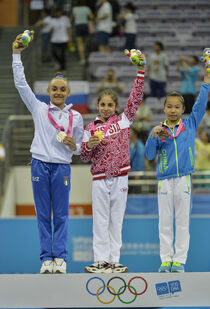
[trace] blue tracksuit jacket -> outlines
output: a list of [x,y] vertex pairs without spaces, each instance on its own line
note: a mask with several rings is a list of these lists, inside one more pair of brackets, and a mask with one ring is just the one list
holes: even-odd
[[[195,171],[195,143],[196,131],[204,115],[206,110],[206,106],[208,95],[210,88],[210,84],[203,83],[200,89],[200,93],[196,102],[193,107],[191,114],[187,118],[183,119],[184,127],[180,134],[175,138],[167,138],[165,142],[161,142],[161,138],[152,138],[152,130],[147,140],[145,148],[145,153],[146,157],[150,160],[154,160],[158,152],[158,158],[157,167],[156,171],[158,180],[169,178],[182,176],[190,174]],[[163,124],[173,136],[173,132],[169,129],[165,121]],[[179,122],[174,128],[174,135],[178,127]]]

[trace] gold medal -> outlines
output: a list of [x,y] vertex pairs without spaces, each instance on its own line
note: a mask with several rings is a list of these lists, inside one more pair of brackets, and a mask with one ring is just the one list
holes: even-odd
[[101,142],[104,138],[104,134],[103,133],[99,131],[95,131],[94,135],[98,136],[98,137],[100,141]]
[[57,141],[59,142],[63,142],[64,138],[67,136],[65,132],[64,131],[60,131],[56,136]]

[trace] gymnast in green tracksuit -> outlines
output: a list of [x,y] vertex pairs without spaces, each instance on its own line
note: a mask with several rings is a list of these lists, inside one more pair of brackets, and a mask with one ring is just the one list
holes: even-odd
[[[189,117],[182,120],[181,117],[185,109],[184,100],[180,93],[175,91],[168,94],[164,104],[164,110],[167,119],[159,126],[154,127],[151,132],[146,143],[145,151],[146,157],[150,160],[155,159],[158,153],[157,171],[156,169],[158,183],[158,198],[159,220],[160,255],[162,263],[158,272],[184,272],[184,265],[186,262],[189,245],[189,225],[191,205],[191,175],[195,170],[194,164],[195,162],[195,143],[196,131],[205,113],[207,100],[210,87],[210,73],[205,72],[204,79],[200,89],[200,93]],[[175,216],[175,244],[174,239],[173,224]]]

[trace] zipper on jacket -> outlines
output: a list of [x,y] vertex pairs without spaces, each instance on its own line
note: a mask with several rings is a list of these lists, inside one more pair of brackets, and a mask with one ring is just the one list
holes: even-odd
[[174,129],[171,130],[167,124],[165,123],[164,122],[165,127],[166,125],[172,133],[174,138],[173,137],[175,148],[175,154],[176,162],[177,172],[177,176],[179,176],[179,172],[178,159],[177,146],[176,142],[176,138],[174,136]]
[[175,151],[176,162],[177,172],[177,176],[179,176],[179,169],[178,164],[178,160],[177,147],[176,140],[174,137],[173,141],[174,139]]
[[179,172],[178,159],[177,147],[176,138],[174,136],[174,129],[170,131],[172,132],[174,139],[173,137],[175,148],[175,154],[176,162],[177,172],[177,176],[179,176]]

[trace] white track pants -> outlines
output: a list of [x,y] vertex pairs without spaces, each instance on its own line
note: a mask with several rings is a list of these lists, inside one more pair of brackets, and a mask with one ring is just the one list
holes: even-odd
[[[191,175],[184,176],[162,180],[158,182],[158,197],[159,219],[159,227],[160,249],[160,256],[162,262],[168,261],[179,262],[185,264],[189,247],[189,241],[190,237],[189,230],[189,225],[191,206]],[[174,223],[174,216],[175,218],[175,243],[174,240],[174,233],[173,229]]]
[[110,178],[98,180],[93,181],[92,190],[92,199],[93,221],[93,242],[94,262],[100,261],[115,262],[119,262],[120,256],[120,249],[122,245],[122,227],[126,205],[128,190],[128,176],[123,176]]

